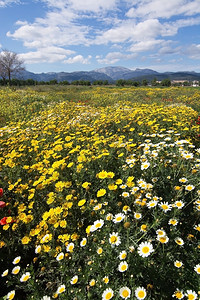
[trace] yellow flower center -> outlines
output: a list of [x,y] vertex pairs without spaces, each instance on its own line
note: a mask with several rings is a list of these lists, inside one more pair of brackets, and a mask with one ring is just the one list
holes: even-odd
[[168,206],[164,204],[163,203],[162,207],[164,210],[168,209]]
[[106,300],[110,300],[112,297],[112,293],[110,292],[108,292],[105,297]]
[[142,252],[144,253],[148,253],[149,252],[149,248],[150,247],[147,246],[143,247]]
[[29,279],[29,275],[24,276],[24,279],[22,280],[27,281]]
[[65,290],[65,288],[63,286],[61,289],[60,287],[59,293],[63,293]]
[[117,241],[117,237],[115,236],[111,236],[110,241],[111,243],[115,243]]
[[129,292],[126,290],[125,290],[122,292],[122,296],[125,297],[129,296]]
[[145,295],[144,291],[139,291],[138,293],[138,297],[141,298],[143,298]]
[[76,277],[73,281],[73,284],[76,284],[78,280]]
[[126,265],[122,265],[121,268],[122,271],[124,271],[128,268],[127,267]]
[[183,295],[180,291],[179,291],[175,293],[176,298],[178,299],[182,299]]

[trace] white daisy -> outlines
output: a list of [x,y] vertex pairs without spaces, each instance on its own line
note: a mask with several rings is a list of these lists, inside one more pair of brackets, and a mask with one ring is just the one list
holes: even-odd
[[11,290],[13,291],[10,291],[7,295],[6,299],[11,300],[15,297],[15,290]]
[[121,251],[119,255],[119,259],[121,260],[125,260],[127,256],[127,252],[125,251]]
[[119,293],[121,298],[126,299],[130,298],[131,292],[131,290],[127,287],[122,287],[121,289],[120,287]]
[[165,213],[171,210],[172,209],[172,205],[167,202],[161,202],[159,205],[160,207]]
[[4,277],[8,275],[9,271],[7,268],[1,275],[1,277]]
[[39,254],[40,253],[42,248],[41,245],[37,245],[39,246],[36,246],[35,251],[36,254]]
[[178,224],[178,220],[174,219],[170,219],[168,223],[169,225],[176,226]]
[[180,183],[184,183],[188,181],[187,178],[183,177],[184,178],[180,178],[179,181]]
[[100,219],[101,220],[96,220],[93,225],[95,229],[96,230],[101,228],[104,224],[104,220]]
[[174,266],[177,268],[181,268],[183,265],[184,264],[180,261],[177,260],[174,262]]
[[118,265],[118,269],[120,272],[124,272],[128,269],[128,265],[126,261],[124,261],[120,262],[120,264]]
[[156,205],[157,207],[158,201],[154,200],[152,200],[147,203],[147,207],[150,209],[155,207]]
[[175,207],[179,208],[177,209],[182,209],[185,204],[181,201],[180,200],[175,202]]
[[197,274],[200,274],[200,264],[198,264],[194,267],[194,271],[195,270]]
[[74,243],[69,243],[66,248],[66,251],[69,252],[73,252],[74,247]]
[[63,293],[63,291],[64,293],[66,289],[64,284],[60,286],[59,286],[56,293],[59,294]]
[[138,254],[144,258],[144,257],[148,257],[154,250],[152,244],[149,242],[143,242],[139,245],[138,250]]
[[112,289],[111,288],[108,288],[103,292],[102,296],[102,300],[110,300],[114,295],[114,293]]
[[124,220],[125,216],[123,213],[119,213],[115,215],[113,219],[114,224],[115,223],[118,223]]
[[20,266],[17,266],[12,269],[12,274],[17,275],[18,274],[20,270]]
[[187,290],[185,294],[185,297],[186,295],[189,300],[193,300],[197,299],[197,295],[198,296],[196,292],[191,290]]
[[142,218],[142,214],[140,213],[135,212],[134,214],[134,218],[139,220],[140,219]]
[[80,243],[80,246],[83,247],[86,245],[87,241],[87,239],[85,238],[83,238]]
[[56,258],[57,261],[59,261],[63,259],[64,257],[64,253],[62,252],[58,254]]
[[176,290],[172,296],[177,298],[178,299],[183,299],[184,295],[183,291],[181,290]]
[[178,237],[176,239],[175,237],[175,242],[179,245],[181,246],[184,245],[184,242],[182,238]]
[[196,188],[195,187],[194,185],[193,185],[188,185],[184,188],[186,189],[184,190],[191,191]]
[[147,161],[146,161],[142,163],[141,166],[141,170],[145,170],[148,169],[149,165],[150,167],[150,163]]
[[77,283],[78,281],[78,276],[76,274],[75,277],[74,275],[70,281],[71,284],[73,285]]
[[14,264],[18,264],[20,262],[21,258],[21,256],[19,256],[15,258],[12,263]]
[[163,237],[167,234],[166,233],[164,230],[161,229],[160,229],[156,230],[156,232],[157,236],[162,237]]
[[169,239],[166,235],[164,236],[159,237],[161,236],[157,236],[157,240],[161,243],[164,244],[168,242],[169,240]]
[[112,246],[118,246],[121,242],[120,235],[119,237],[118,233],[113,232],[111,235],[110,233],[109,242]]
[[146,295],[146,289],[143,287],[138,287],[135,291],[135,295],[137,299],[145,299]]
[[130,194],[127,192],[123,192],[122,195],[122,197],[126,198],[129,197]]
[[27,272],[21,276],[20,281],[21,282],[26,282],[31,276],[30,272]]

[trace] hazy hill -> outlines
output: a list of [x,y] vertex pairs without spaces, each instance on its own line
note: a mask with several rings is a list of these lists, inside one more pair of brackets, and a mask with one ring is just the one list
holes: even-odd
[[77,80],[87,80],[91,82],[98,80],[108,80],[109,84],[119,79],[123,79],[128,80],[128,79],[141,81],[145,79],[149,81],[153,80],[155,78],[158,80],[162,80],[167,78],[171,80],[186,80],[184,81],[200,80],[200,73],[192,72],[168,72],[160,73],[156,71],[149,69],[143,69],[137,68],[133,70],[123,67],[104,67],[106,68],[101,68],[90,71],[65,72],[61,72],[55,73],[57,72],[42,73],[38,74],[27,71],[23,71],[18,78],[26,80],[27,79],[31,79],[39,81],[45,81],[56,80],[59,82],[66,80],[70,82]]

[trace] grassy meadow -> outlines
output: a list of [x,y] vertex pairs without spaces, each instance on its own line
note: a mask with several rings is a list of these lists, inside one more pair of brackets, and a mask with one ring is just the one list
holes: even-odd
[[155,87],[89,87],[63,86],[59,85],[18,89],[0,88],[0,265],[1,281],[0,299],[37,300],[63,299],[70,300],[106,300],[135,299],[158,300],[183,299],[195,300],[200,298],[200,117],[200,88],[180,87],[161,88]]

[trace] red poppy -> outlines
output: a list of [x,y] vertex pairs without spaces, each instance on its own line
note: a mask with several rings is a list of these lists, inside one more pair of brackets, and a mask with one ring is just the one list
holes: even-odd
[[0,188],[0,197],[4,196],[3,195],[3,188]]
[[[12,219],[12,216],[11,218],[9,217],[3,217],[0,221],[0,225],[4,225],[9,224],[16,222]],[[9,218],[8,222],[7,220]]]
[[6,205],[7,204],[3,201],[0,201],[0,208],[4,208]]
[[3,217],[0,221],[0,225],[6,225],[7,224],[6,219],[7,221],[7,217]]

